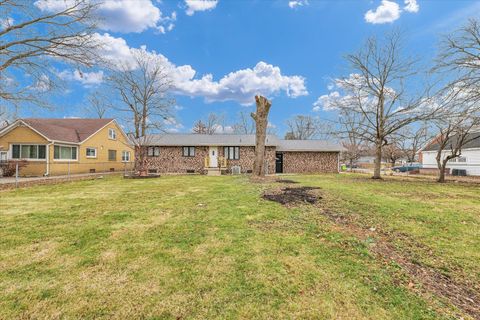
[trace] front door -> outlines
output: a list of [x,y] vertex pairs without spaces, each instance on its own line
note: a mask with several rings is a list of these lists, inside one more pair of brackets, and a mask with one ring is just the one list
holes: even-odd
[[7,152],[5,151],[0,151],[0,163],[3,162],[7,162]]
[[276,153],[276,173],[283,173],[283,154],[281,153]]
[[209,147],[209,166],[213,168],[214,167],[218,167],[218,148],[216,147]]

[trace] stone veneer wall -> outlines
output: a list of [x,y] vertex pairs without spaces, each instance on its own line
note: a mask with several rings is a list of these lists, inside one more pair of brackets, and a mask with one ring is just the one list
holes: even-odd
[[[156,169],[158,173],[187,173],[187,170],[193,170],[197,173],[204,173],[204,160],[208,155],[208,147],[195,147],[195,157],[183,157],[183,151],[181,146],[177,147],[160,147],[160,153],[158,157],[148,157],[148,169]],[[243,174],[250,170],[253,170],[254,156],[254,152],[255,148],[252,146],[240,146],[240,160],[227,160],[227,167],[229,173],[232,166],[239,165]],[[266,147],[266,159],[268,166],[268,173],[271,174],[275,173],[275,147]],[[224,157],[224,151],[223,146],[218,146],[218,152],[220,157]]]
[[195,147],[195,157],[183,157],[183,150],[181,146],[170,147],[164,146],[160,148],[160,152],[158,157],[147,157],[148,169],[156,169],[158,173],[187,173],[187,170],[193,170],[197,173],[203,173],[204,169],[204,160],[207,155],[208,157],[208,147]]
[[338,152],[283,152],[283,173],[338,173]]
[[[251,146],[240,146],[240,156],[239,160],[227,160],[227,166],[229,174],[232,167],[237,165],[241,167],[241,172],[245,173],[250,170],[253,170],[254,159],[255,155],[254,150],[255,152],[255,147]],[[267,162],[268,170],[268,174],[275,174],[275,147],[267,146],[266,149],[265,159]],[[224,158],[224,147],[219,147],[219,155]]]

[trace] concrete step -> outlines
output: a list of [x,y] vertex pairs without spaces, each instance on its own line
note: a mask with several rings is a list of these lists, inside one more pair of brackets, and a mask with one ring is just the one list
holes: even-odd
[[206,168],[207,170],[207,175],[212,176],[220,176],[221,174],[221,170],[218,168]]

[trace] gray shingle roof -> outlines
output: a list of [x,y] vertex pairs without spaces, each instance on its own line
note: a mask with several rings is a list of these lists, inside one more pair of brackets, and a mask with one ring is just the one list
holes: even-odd
[[[480,148],[480,132],[475,132],[467,135],[465,139],[466,143],[462,148],[463,150],[471,148]],[[425,151],[437,151],[439,148],[439,142],[435,142],[428,145],[422,150]],[[457,142],[458,136],[453,136],[451,139],[451,143],[448,143],[446,148],[448,151],[451,147],[451,145],[453,142],[454,146]]]
[[[144,145],[157,146],[255,146],[255,135],[220,134],[207,135],[205,134],[159,134],[155,135],[149,135],[145,140]],[[273,135],[267,135],[266,146],[274,146],[278,145],[278,138]]]
[[[147,146],[255,146],[255,135],[221,134],[206,135],[204,134],[159,134],[157,135],[148,135],[143,144]],[[274,135],[267,135],[266,146],[276,146],[278,151],[327,151],[338,152],[344,150],[340,145],[328,141],[318,140],[280,140]]]
[[321,140],[279,140],[279,144],[277,146],[277,151],[317,151],[317,152],[321,151],[325,152],[329,151],[334,152],[339,152],[345,149],[339,144],[333,143],[329,141]]

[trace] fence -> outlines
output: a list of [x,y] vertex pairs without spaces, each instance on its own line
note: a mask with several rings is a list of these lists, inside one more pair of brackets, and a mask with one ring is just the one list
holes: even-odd
[[23,177],[65,176],[67,177],[78,174],[97,174],[114,172],[118,172],[127,174],[132,172],[134,168],[134,162],[81,162],[77,161],[65,162],[51,162],[48,164],[44,161],[10,161],[0,163],[0,177],[16,177],[17,179]]

